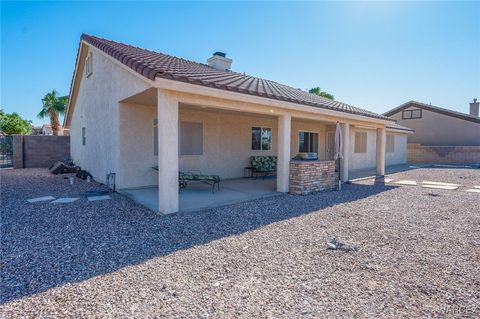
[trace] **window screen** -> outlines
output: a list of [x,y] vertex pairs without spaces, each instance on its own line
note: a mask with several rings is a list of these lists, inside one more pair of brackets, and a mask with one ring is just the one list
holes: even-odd
[[300,131],[299,134],[299,152],[313,152],[318,153],[318,133]]
[[386,137],[386,152],[390,153],[395,151],[395,136],[391,134],[387,134]]
[[82,145],[85,146],[86,144],[86,131],[85,127],[82,127]]
[[203,155],[203,123],[191,122],[180,122],[180,155]]
[[366,153],[367,151],[367,133],[365,132],[355,132],[354,152],[357,153]]

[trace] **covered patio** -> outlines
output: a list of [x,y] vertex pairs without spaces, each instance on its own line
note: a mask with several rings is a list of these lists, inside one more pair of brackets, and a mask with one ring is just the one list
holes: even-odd
[[[343,181],[348,180],[349,154],[351,147],[349,140],[350,132],[357,124],[365,126],[364,121],[339,119],[337,112],[322,110],[322,114],[314,114],[302,111],[288,111],[277,105],[268,105],[181,92],[150,88],[120,101],[120,170],[124,173],[119,177],[120,191],[153,210],[166,214],[199,210],[292,191],[291,159],[300,152],[314,152],[318,154],[318,162],[326,162],[310,169],[316,170],[319,180],[328,173],[328,189],[335,184],[333,157],[333,138],[336,121],[340,122],[344,138],[342,163],[340,175]],[[196,171],[209,175],[217,175],[222,179],[221,190],[213,194],[202,184],[192,184],[185,189],[179,190],[178,173]],[[275,177],[264,180],[241,179],[249,167],[251,156],[275,157],[276,165],[274,173]],[[377,174],[382,175],[384,171],[385,137],[385,126],[370,123],[370,127],[377,135]],[[298,181],[298,176],[310,175],[302,170],[293,177],[296,189],[299,184],[302,189],[302,181]],[[315,192],[323,188],[316,179],[310,182],[316,185]],[[259,145],[255,147],[255,130],[259,132]],[[308,150],[301,150],[308,136]]]
[[[211,186],[200,183],[195,183],[190,185],[179,193],[179,212],[189,212],[198,211],[251,200],[278,195],[281,193],[276,192],[276,178],[268,177],[264,179],[259,178],[255,180],[247,178],[243,179],[233,179],[221,181],[220,190],[216,190],[214,194],[211,191]],[[154,187],[146,187],[122,190],[121,193],[152,210],[157,211],[159,206],[159,192],[158,185]]]

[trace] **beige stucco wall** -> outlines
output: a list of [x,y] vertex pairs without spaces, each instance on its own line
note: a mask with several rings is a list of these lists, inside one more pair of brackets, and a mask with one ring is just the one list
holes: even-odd
[[[183,155],[179,157],[179,167],[181,171],[197,170],[207,174],[218,174],[222,179],[229,178],[243,177],[243,168],[249,165],[250,155],[277,155],[277,118],[240,113],[224,112],[199,108],[181,107],[179,113],[179,121],[203,122],[203,155]],[[153,137],[154,133],[153,122],[156,116],[156,108],[149,106],[122,104],[119,111],[121,128],[120,133],[121,144],[120,153],[122,172],[118,177],[119,187],[124,188],[158,185],[157,174],[151,167],[157,165],[158,157],[154,155]],[[323,123],[292,119],[291,140],[291,157],[295,156],[298,152],[298,131],[301,130],[319,132],[319,155],[320,159],[325,159],[325,135],[326,127]],[[272,150],[268,151],[251,150],[251,129],[255,126],[272,127]],[[130,123],[145,123],[142,125],[130,125]]]
[[[349,170],[355,170],[373,168],[376,166],[376,130],[367,129],[363,128],[358,128],[354,126],[350,130],[350,147]],[[355,132],[367,132],[367,153],[354,153],[355,137]]]
[[386,158],[385,156],[386,165],[394,165],[407,163],[407,138],[408,134],[389,132],[387,129],[387,135],[391,134],[394,135],[394,152],[386,152]]
[[[142,91],[148,87],[146,83],[116,65],[101,55],[93,52],[93,74],[87,78],[82,70],[76,76],[82,76],[78,90],[78,96],[75,103],[70,130],[71,142],[71,155],[73,160],[84,169],[90,172],[96,180],[104,182],[107,173],[112,172],[117,173],[117,185],[121,175],[119,171],[120,148],[119,119],[119,105],[118,101],[138,92]],[[86,127],[86,145],[82,146],[82,127]],[[138,123],[132,121],[129,125],[137,125]]]
[[318,148],[318,153],[319,159],[324,160],[326,155],[325,156],[326,146],[326,134],[327,126],[318,122],[312,121],[306,121],[298,119],[293,118],[291,128],[291,158],[297,155],[299,151],[299,131],[304,131],[318,133],[319,135],[318,139],[319,143]]
[[151,167],[158,166],[158,156],[154,156],[154,120],[157,115],[157,109],[152,106],[125,104],[122,103],[119,107],[120,131],[120,167],[118,179],[119,188],[127,188],[158,185],[158,172]]
[[[276,117],[267,117],[237,113],[184,109],[180,109],[180,121],[202,122],[204,130],[203,155],[196,155],[180,156],[180,170],[199,170],[205,173],[219,175],[223,178],[243,177],[243,168],[249,165],[250,156],[257,155],[277,155],[277,129],[278,121]],[[323,159],[325,155],[325,126],[317,122],[292,119],[291,138],[291,158],[298,153],[298,131],[301,130],[319,132],[319,156]],[[268,151],[251,150],[251,129],[255,126],[271,127],[272,131],[272,149]]]
[[[476,123],[469,121],[426,110],[422,110],[422,119],[410,119],[402,120],[402,111],[391,116],[399,124],[414,129],[415,133],[408,135],[408,143],[417,143],[427,145],[462,146],[480,146],[480,123]],[[418,107],[413,106],[406,109],[418,109]]]
[[[180,170],[184,171],[193,170],[200,170],[202,173],[219,175],[222,178],[230,178],[243,176],[243,168],[249,165],[249,158],[253,155],[277,155],[277,118],[251,116],[239,113],[234,115],[230,113],[180,109],[179,116],[180,121],[200,122],[203,123],[204,136],[203,137],[203,155],[188,155],[180,156]],[[272,150],[268,151],[251,150],[251,126],[262,126],[272,128]]]

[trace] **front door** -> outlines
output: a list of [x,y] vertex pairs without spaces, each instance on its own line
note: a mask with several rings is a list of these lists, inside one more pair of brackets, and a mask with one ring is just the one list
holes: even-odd
[[328,160],[332,160],[334,159],[335,143],[335,132],[327,132],[326,154],[326,159]]

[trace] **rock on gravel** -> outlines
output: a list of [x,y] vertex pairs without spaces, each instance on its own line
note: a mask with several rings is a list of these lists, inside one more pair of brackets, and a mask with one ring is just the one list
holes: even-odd
[[[446,317],[440,312],[447,307],[464,307],[458,309],[474,309],[479,306],[480,290],[480,198],[478,194],[454,190],[435,190],[414,186],[387,185],[365,181],[345,186],[342,191],[299,196],[283,195],[200,212],[162,217],[117,194],[110,200],[90,202],[83,198],[71,204],[29,203],[25,199],[49,195],[56,197],[78,197],[79,193],[97,188],[98,184],[79,181],[72,186],[60,176],[49,175],[45,169],[1,170],[1,283],[0,318],[286,318],[353,317]],[[396,180],[424,177],[428,180],[479,185],[480,170],[434,168],[410,171],[390,175]],[[325,242],[334,237],[361,249],[353,253],[343,253],[325,249]]]

